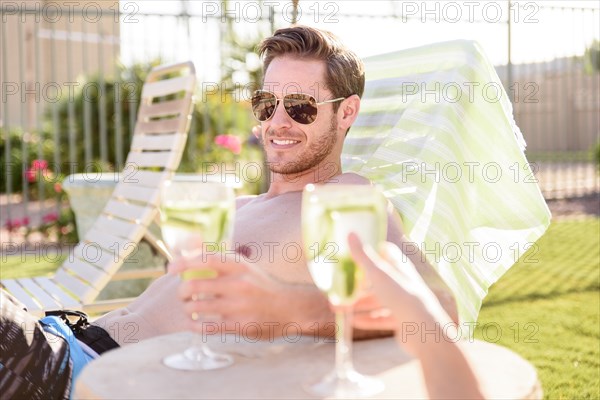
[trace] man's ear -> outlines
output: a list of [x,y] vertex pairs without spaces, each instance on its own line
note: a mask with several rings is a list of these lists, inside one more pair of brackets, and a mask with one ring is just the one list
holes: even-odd
[[343,100],[341,103],[337,113],[338,123],[338,127],[345,132],[349,129],[356,119],[358,115],[360,108],[360,99],[358,95],[354,94]]

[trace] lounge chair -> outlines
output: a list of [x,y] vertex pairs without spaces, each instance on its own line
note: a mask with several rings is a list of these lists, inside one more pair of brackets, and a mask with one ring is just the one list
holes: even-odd
[[[101,312],[126,304],[130,299],[113,300],[93,303],[99,293],[118,271],[127,256],[133,253],[144,236],[160,248],[160,242],[148,235],[147,228],[158,214],[159,192],[162,183],[171,177],[179,165],[186,142],[190,121],[196,79],[194,65],[190,62],[155,67],[149,74],[142,89],[141,100],[131,146],[124,169],[111,197],[100,215],[89,230],[52,277],[39,277],[1,280],[1,285],[24,304],[31,313],[40,314],[47,310],[62,309],[81,309],[92,312]],[[128,272],[129,278],[137,278],[139,274]]]

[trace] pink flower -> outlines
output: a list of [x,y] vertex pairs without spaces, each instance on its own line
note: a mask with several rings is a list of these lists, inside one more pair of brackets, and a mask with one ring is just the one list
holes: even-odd
[[61,193],[62,191],[62,184],[60,182],[56,182],[54,185],[54,191],[57,193]]
[[20,227],[20,221],[16,219],[12,219],[14,220],[7,220],[5,223],[5,228],[11,231],[19,227]]
[[25,176],[28,182],[32,183],[37,181],[37,174],[36,170],[32,169],[27,169],[25,173]]
[[47,224],[54,222],[58,220],[58,215],[56,212],[52,212],[47,214],[42,217],[42,221]]
[[22,218],[24,219],[20,219],[16,218],[11,220],[6,221],[5,225],[6,229],[10,230],[11,231],[19,228],[25,226],[29,225],[29,218],[27,217]]
[[221,135],[217,135],[214,140],[215,144],[221,147],[225,148],[229,150],[235,154],[239,154],[241,151],[241,141],[238,136],[232,135],[228,135],[225,134]]
[[48,167],[48,163],[46,160],[40,159],[35,159],[37,160],[33,160],[31,166],[34,171],[42,171],[47,169]]

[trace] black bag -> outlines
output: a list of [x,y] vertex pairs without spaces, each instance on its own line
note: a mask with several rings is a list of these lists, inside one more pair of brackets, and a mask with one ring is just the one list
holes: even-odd
[[23,305],[11,295],[0,289],[0,392],[3,399],[68,399],[71,389],[72,366],[69,356],[69,345],[63,338],[44,331],[37,319],[25,311]]
[[97,326],[89,324],[86,314],[80,311],[62,310],[57,311],[51,311],[45,312],[47,316],[59,316],[73,332],[76,338],[87,345],[97,353],[100,355],[106,351],[119,347],[118,343],[112,339],[108,333],[103,329]]
[[[38,320],[27,312],[25,307],[16,299],[0,288],[0,393],[3,399],[68,399],[71,391],[73,367],[70,358],[69,344],[64,338],[45,331]],[[104,329],[90,324],[85,313],[77,311],[61,311],[46,312],[47,316],[58,316],[73,332],[76,338],[87,345],[99,354],[119,346]]]

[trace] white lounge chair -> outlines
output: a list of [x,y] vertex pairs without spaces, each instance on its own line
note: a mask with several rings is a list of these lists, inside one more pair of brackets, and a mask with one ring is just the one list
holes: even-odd
[[[47,310],[64,309],[81,309],[94,312],[104,311],[127,303],[131,299],[113,300],[93,303],[99,293],[118,271],[126,257],[132,253],[144,236],[160,248],[160,243],[147,234],[147,227],[157,216],[161,184],[172,176],[180,163],[190,124],[196,78],[194,65],[190,62],[155,67],[149,74],[142,89],[141,100],[131,146],[124,169],[111,197],[101,214],[84,237],[52,277],[39,277],[1,280],[1,285],[24,304],[31,313],[40,314]],[[138,273],[128,271],[128,278],[140,277]]]

